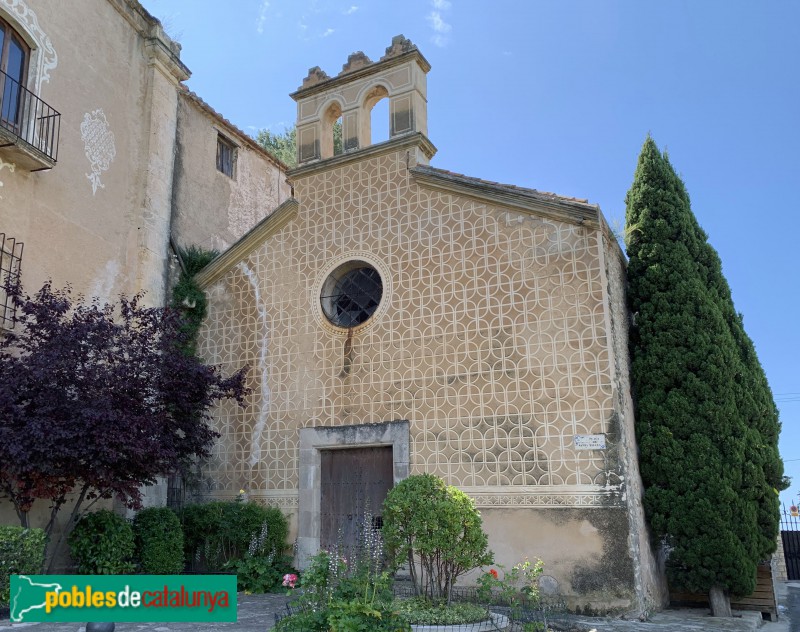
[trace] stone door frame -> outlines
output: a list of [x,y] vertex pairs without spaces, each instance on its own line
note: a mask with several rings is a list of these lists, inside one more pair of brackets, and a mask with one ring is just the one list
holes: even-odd
[[299,467],[299,506],[297,548],[295,564],[300,570],[307,567],[309,559],[319,551],[321,530],[320,516],[321,504],[321,450],[342,449],[353,447],[367,447],[392,446],[392,452],[394,485],[409,476],[410,436],[410,425],[407,419],[381,423],[333,427],[316,427],[299,429],[300,446]]

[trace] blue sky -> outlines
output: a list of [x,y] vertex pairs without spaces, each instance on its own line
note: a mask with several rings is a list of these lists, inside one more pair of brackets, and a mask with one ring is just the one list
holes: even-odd
[[637,155],[648,132],[666,150],[686,183],[696,215],[720,255],[738,310],[742,312],[779,405],[783,427],[781,450],[793,485],[781,497],[786,502],[800,497],[800,325],[799,259],[800,211],[797,188],[800,170],[800,3],[793,0],[650,0],[520,0],[516,1],[414,0],[239,0],[223,3],[206,0],[142,0],[183,46],[182,58],[194,74],[187,85],[238,126],[254,135],[260,127],[280,131],[294,123],[295,103],[288,97],[315,64],[335,76],[351,52],[361,50],[376,61],[397,33],[412,39],[433,66],[428,78],[429,137],[439,150],[432,165],[474,176],[588,199],[599,204],[609,221],[623,223],[625,194],[631,183]]

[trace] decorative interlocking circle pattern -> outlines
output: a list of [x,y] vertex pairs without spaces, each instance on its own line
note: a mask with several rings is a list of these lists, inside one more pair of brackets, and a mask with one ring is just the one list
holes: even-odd
[[[600,237],[598,231],[484,204],[471,199],[418,187],[408,172],[405,153],[397,152],[312,175],[294,183],[300,206],[298,217],[266,241],[210,289],[210,309],[200,346],[202,355],[230,371],[248,363],[253,393],[245,409],[226,402],[216,414],[221,437],[207,471],[221,495],[243,488],[282,498],[297,488],[299,427],[338,426],[402,419],[411,421],[411,471],[428,471],[466,488],[560,490],[609,484],[612,451],[574,451],[573,435],[608,433],[612,446],[615,427]],[[392,290],[383,295],[380,313],[350,335],[320,322],[321,285],[332,269],[356,251],[382,263],[381,274]]]

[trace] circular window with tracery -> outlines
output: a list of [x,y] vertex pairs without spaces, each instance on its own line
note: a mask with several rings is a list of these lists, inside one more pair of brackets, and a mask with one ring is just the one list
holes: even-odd
[[328,277],[323,285],[320,298],[323,313],[330,322],[338,327],[349,328],[360,325],[368,320],[376,311],[383,295],[383,283],[380,275],[376,269],[365,261],[356,260],[345,263],[336,268]]

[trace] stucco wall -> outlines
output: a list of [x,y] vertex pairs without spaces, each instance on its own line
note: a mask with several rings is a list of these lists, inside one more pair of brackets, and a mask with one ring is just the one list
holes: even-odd
[[[120,292],[131,294],[142,289],[148,292],[146,300],[153,304],[163,303],[167,232],[170,209],[172,151],[175,123],[175,85],[186,72],[177,59],[179,49],[164,35],[157,23],[125,0],[83,0],[71,3],[68,11],[59,0],[0,0],[0,15],[31,41],[34,59],[28,88],[61,113],[58,161],[49,171],[31,172],[14,163],[7,150],[0,148],[0,231],[24,244],[22,279],[27,291],[34,292],[50,277],[57,288],[69,283],[77,293],[113,301]],[[47,521],[46,505],[40,501],[30,517],[32,526],[43,526]],[[17,516],[6,502],[0,505],[0,523],[15,524]],[[69,504],[62,512],[62,520],[69,512]],[[151,39],[149,49],[144,33]]]
[[[49,69],[49,79],[41,84],[40,98],[61,112],[61,134],[57,164],[52,170],[33,173],[8,167],[0,169],[0,230],[24,243],[23,280],[31,291],[49,277],[59,286],[70,281],[76,290],[109,299],[120,291],[133,292],[140,272],[139,241],[147,175],[151,75],[144,39],[112,4],[105,0],[82,0],[65,12],[62,1],[43,0],[26,5],[35,12],[40,29],[47,35],[57,56],[57,64]],[[0,14],[11,22],[17,14],[6,1],[0,3]]]
[[626,263],[620,247],[607,227],[603,234],[603,252],[608,298],[608,314],[613,363],[611,370],[614,377],[615,405],[620,415],[622,432],[621,441],[623,447],[621,451],[625,463],[628,517],[631,527],[630,553],[635,561],[635,579],[640,600],[639,607],[641,611],[650,611],[664,607],[668,604],[669,596],[663,561],[658,543],[654,542],[646,521],[642,502],[643,488],[638,461],[638,447],[635,434],[635,413],[630,383],[629,328],[629,315],[626,296],[627,286]]
[[[625,459],[608,327],[602,236],[598,229],[546,218],[419,186],[410,173],[407,152],[398,150],[294,179],[298,217],[264,241],[209,289],[210,309],[199,347],[205,358],[230,370],[249,363],[252,394],[244,410],[225,403],[217,413],[220,440],[206,470],[213,497],[232,497],[242,487],[253,497],[296,513],[298,504],[298,432],[300,428],[349,425],[407,419],[410,423],[410,471],[434,473],[471,494],[484,513],[492,547],[501,549],[500,561],[513,565],[522,550],[545,554],[549,540],[537,551],[537,531],[568,534],[549,561],[565,594],[580,595],[599,607],[636,608],[625,494]],[[322,283],[337,264],[356,257],[372,263],[383,278],[384,296],[375,315],[351,334],[326,322],[318,304]],[[605,435],[606,450],[576,450],[572,440],[575,434]],[[582,554],[570,553],[573,535]],[[619,578],[603,584],[602,575]]]
[[540,583],[543,593],[549,596],[556,594],[564,596],[571,610],[579,610],[594,614],[635,609],[634,566],[628,550],[629,527],[625,508],[561,508],[528,510],[524,509],[481,509],[484,526],[490,536],[490,545],[495,555],[495,561],[509,568],[526,558],[533,560],[540,557],[544,562],[544,578]]
[[[196,245],[207,249],[225,250],[290,196],[290,190],[284,172],[261,152],[253,148],[232,128],[211,114],[193,97],[184,93],[180,96],[178,108],[177,149],[175,160],[175,186],[173,196],[172,231],[180,246]],[[220,133],[237,145],[234,174],[232,178],[216,169],[217,138]]]
[[[178,83],[189,76],[179,58],[180,48],[164,34],[160,24],[134,0],[78,0],[69,3],[69,11],[60,0],[0,0],[0,16],[28,38],[33,50],[29,89],[61,113],[58,161],[49,171],[32,172],[15,163],[9,148],[0,148],[0,233],[23,243],[22,279],[27,291],[34,292],[50,277],[57,288],[69,283],[77,293],[111,302],[121,293],[145,292],[145,302],[158,306],[165,302],[171,215],[189,216],[186,243],[208,243],[219,233],[222,247],[237,239],[289,193],[276,167],[246,148],[240,152],[237,186],[229,186],[215,167],[216,136],[213,117],[193,110],[186,117],[185,143],[176,144],[179,93],[185,92]],[[164,489],[156,487],[145,490],[145,504],[164,504]],[[0,523],[14,524],[17,520],[9,504],[0,501]],[[48,513],[36,507],[32,515],[32,526],[44,526]],[[179,171],[177,183],[172,173],[177,162],[193,171]]]

